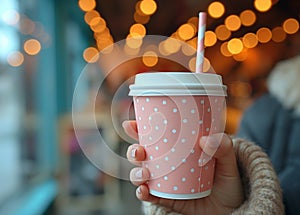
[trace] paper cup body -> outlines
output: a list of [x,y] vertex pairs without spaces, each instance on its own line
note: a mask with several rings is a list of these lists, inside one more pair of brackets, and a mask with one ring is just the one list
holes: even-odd
[[210,134],[223,132],[224,128],[224,112],[226,89],[220,82],[220,77],[214,74],[210,74],[211,80],[205,73],[205,77],[199,78],[203,74],[187,73],[168,73],[156,72],[154,73],[144,73],[136,76],[135,84],[130,86],[130,93],[133,97],[136,119],[138,128],[139,142],[146,150],[146,159],[143,163],[143,166],[149,169],[151,177],[148,183],[151,194],[164,198],[175,199],[190,199],[201,198],[209,195],[213,184],[215,162],[213,158],[205,161],[200,160],[202,152],[199,146],[199,141],[202,135],[208,136]]

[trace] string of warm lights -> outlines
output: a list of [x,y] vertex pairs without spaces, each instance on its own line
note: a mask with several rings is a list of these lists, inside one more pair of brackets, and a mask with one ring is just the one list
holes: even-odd
[[[212,47],[219,41],[221,42],[220,51],[225,57],[232,57],[236,60],[240,61],[245,59],[245,52],[249,49],[256,47],[260,43],[267,43],[271,41],[279,43],[284,41],[288,35],[295,34],[299,29],[299,21],[293,18],[287,18],[282,24],[271,29],[264,26],[260,28],[255,32],[248,32],[240,38],[231,38],[233,32],[238,31],[242,26],[249,27],[255,24],[257,18],[254,11],[248,9],[243,11],[238,15],[232,14],[225,18],[224,23],[218,26],[213,30],[206,30],[204,43],[205,47]],[[112,36],[104,18],[96,10],[96,0],[79,0],[78,3],[80,9],[85,12],[84,19],[94,33],[94,38],[96,42],[96,47],[89,47],[84,50],[83,57],[87,62],[92,62],[98,60],[94,57],[100,51],[114,43]],[[9,25],[16,27],[22,34],[30,37],[23,42],[23,46],[24,53],[33,56],[39,54],[42,48],[42,44],[47,40],[48,36],[37,23],[13,10],[9,10],[3,14],[3,20]],[[192,17],[186,23],[181,25],[168,39],[160,43],[157,49],[162,55],[168,55],[173,54],[181,50],[184,55],[191,56],[195,53],[197,46],[197,29],[198,17]],[[145,26],[150,20],[151,15],[157,11],[157,3],[153,0],[139,0],[135,6],[134,18],[135,22],[129,29],[129,33],[127,37],[125,51],[128,54],[134,55],[138,53],[139,48],[142,44],[142,39],[146,34],[146,30]],[[221,18],[225,13],[226,8],[220,1],[210,3],[207,10],[210,17],[214,19]],[[255,0],[253,3],[255,9],[262,13],[269,11],[273,5],[277,3],[277,0]],[[7,61],[10,65],[16,67],[22,65],[24,61],[24,54],[20,51],[15,51],[8,54]],[[158,62],[154,58],[158,56],[154,51],[145,53],[145,59],[152,59],[152,63],[148,63],[147,66],[153,66]],[[190,46],[181,46],[177,39],[185,42]],[[190,69],[192,70],[194,59],[191,59]],[[209,64],[208,59],[203,63]]]
[[[287,34],[292,34],[296,33],[299,29],[299,24],[297,20],[292,18],[288,18],[283,22],[282,26],[278,26],[271,29],[264,27],[259,28],[255,33],[246,33],[243,37],[239,38],[233,38],[228,41],[225,40],[230,38],[232,32],[238,30],[242,25],[248,27],[252,25],[256,22],[256,16],[254,12],[250,10],[244,10],[239,16],[235,15],[231,15],[226,18],[224,23],[216,28],[214,32],[212,31],[207,31],[205,35],[205,47],[213,46],[216,42],[216,38],[221,41],[225,41],[222,45],[220,50],[223,55],[228,57],[233,56],[237,60],[244,60],[236,56],[249,48],[253,48],[260,43],[266,43],[270,41],[281,42],[285,40]],[[253,3],[256,9],[261,12],[265,12],[269,10],[272,5],[272,1],[263,1],[257,0]],[[211,5],[209,12],[212,17],[216,17],[214,13],[219,10]],[[220,3],[218,3],[218,8],[223,8]]]
[[[147,24],[150,20],[151,16],[155,13],[157,9],[157,5],[155,1],[153,0],[140,0],[136,2],[135,8],[134,19],[136,23],[133,24],[129,29],[129,34],[127,35],[126,42],[124,49],[125,53],[129,55],[135,55],[139,53],[143,42],[143,38],[146,34],[146,29],[145,24]],[[157,64],[158,63],[158,59],[156,53],[152,51],[146,51],[143,55],[142,60],[145,66],[151,67]]]
[[[248,49],[256,47],[260,43],[266,43],[270,41],[281,42],[285,40],[288,34],[295,34],[299,29],[299,22],[293,18],[286,19],[282,24],[271,29],[264,26],[259,28],[256,32],[248,32],[240,38],[232,38],[232,33],[237,31],[243,27],[248,27],[252,26],[257,22],[256,13],[250,9],[246,9],[239,14],[231,14],[224,19],[224,23],[218,26],[213,30],[206,30],[204,43],[205,47],[212,47],[219,41],[221,42],[220,51],[225,57],[232,57],[238,61],[244,60]],[[180,26],[170,37],[163,41],[158,45],[157,50],[163,55],[170,55],[180,51],[187,56],[192,56],[196,53],[197,42],[198,17],[191,17],[188,21]],[[129,55],[135,55],[139,53],[139,48],[142,44],[142,39],[147,33],[144,25],[148,23],[152,14],[157,10],[157,3],[153,0],[141,0],[136,3],[134,16],[135,23],[129,27],[129,33],[126,39],[126,44],[124,48],[125,53]],[[214,19],[220,19],[225,13],[226,8],[223,3],[216,1],[209,4],[207,11],[210,17]],[[254,0],[253,5],[256,10],[262,13],[269,11],[278,0]],[[156,51],[152,50],[144,53],[143,61],[146,66],[150,67],[157,64],[157,56]],[[87,12],[86,16],[90,13],[97,13],[94,9],[96,5],[95,0],[79,0],[81,9]],[[106,36],[101,35],[102,41],[110,41],[104,45],[100,46],[96,38],[98,49],[94,49],[90,56],[94,55],[113,42],[111,35],[107,34]],[[208,70],[210,66],[209,60],[205,58],[204,65],[204,71]],[[190,64],[190,69],[194,71],[195,57],[191,57]],[[105,21],[102,17],[102,28],[107,29],[105,25]],[[183,41],[190,46],[182,46],[179,41]],[[85,58],[89,63],[93,57]],[[90,46],[84,53],[86,57],[87,50],[92,48]],[[84,8],[84,4],[89,5]]]
[[96,42],[96,47],[89,47],[84,50],[83,57],[87,62],[93,62],[97,61],[98,52],[104,49],[114,43],[114,41],[109,29],[106,24],[106,23],[105,19],[101,16],[99,12],[95,10],[96,6],[96,1],[94,0],[79,0],[78,5],[81,10],[85,12],[84,19],[86,23],[87,23],[94,34],[94,38]]

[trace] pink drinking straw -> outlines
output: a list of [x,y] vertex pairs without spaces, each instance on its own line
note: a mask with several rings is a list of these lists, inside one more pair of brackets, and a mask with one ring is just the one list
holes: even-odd
[[206,27],[206,13],[204,12],[200,12],[199,15],[198,36],[197,48],[196,65],[196,73],[200,73],[203,72],[204,51],[204,38]]

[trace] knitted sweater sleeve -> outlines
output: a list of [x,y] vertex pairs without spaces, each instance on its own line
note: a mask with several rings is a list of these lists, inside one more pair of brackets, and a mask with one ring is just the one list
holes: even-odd
[[[242,139],[237,139],[233,138],[233,143],[242,180],[245,196],[245,200],[240,207],[234,210],[231,214],[234,215],[284,215],[284,209],[281,190],[277,176],[267,155],[262,151],[260,147],[252,143]],[[180,215],[161,206],[143,202],[143,211],[145,215]]]

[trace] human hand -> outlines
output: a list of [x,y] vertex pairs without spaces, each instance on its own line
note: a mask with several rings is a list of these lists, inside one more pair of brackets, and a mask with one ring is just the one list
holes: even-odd
[[[188,215],[205,214],[209,215],[214,214],[214,215],[229,214],[243,203],[244,197],[242,186],[232,142],[229,136],[223,133],[221,134],[217,134],[202,138],[199,145],[207,156],[213,156],[216,160],[214,183],[212,192],[208,197],[190,200],[180,200],[166,199],[154,196],[149,193],[147,182],[150,178],[150,174],[148,169],[140,166],[146,157],[146,153],[143,147],[138,144],[134,144],[129,147],[127,151],[127,157],[130,162],[138,166],[138,167],[132,169],[130,173],[130,179],[133,184],[137,186],[136,194],[137,198],[143,201],[147,201],[155,204],[163,206],[175,212]],[[123,126],[126,133],[131,137],[137,140],[138,139],[137,130],[137,126],[135,121],[124,121]]]

